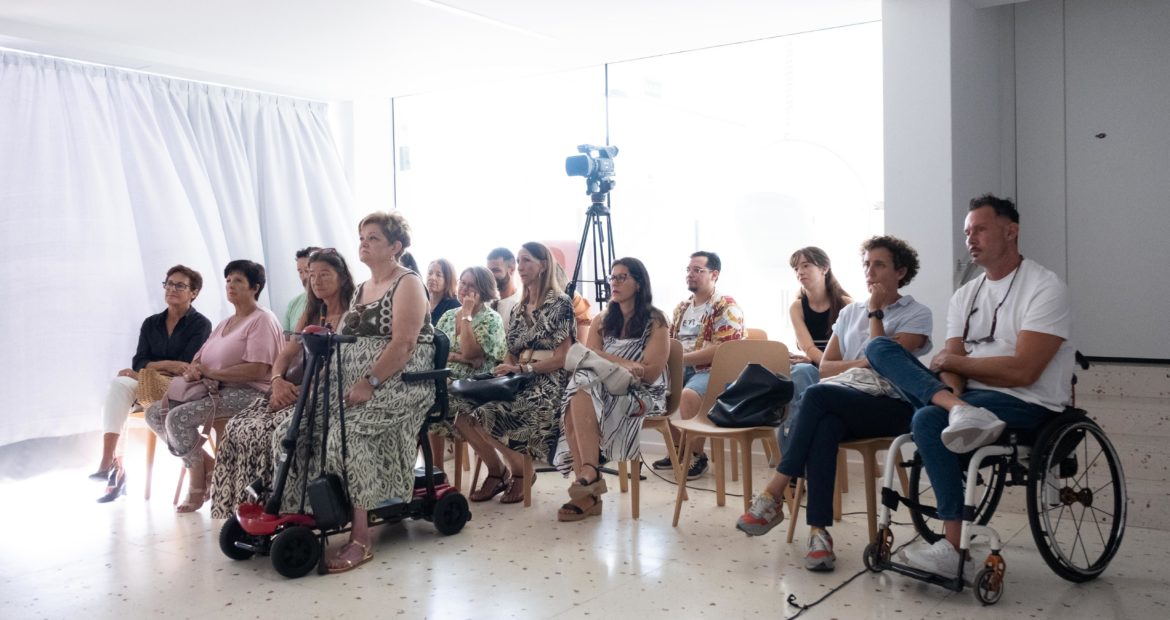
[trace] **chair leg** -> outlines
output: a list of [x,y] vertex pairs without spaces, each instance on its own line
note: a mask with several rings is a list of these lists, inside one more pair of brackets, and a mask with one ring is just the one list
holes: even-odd
[[839,458],[837,473],[835,480],[835,484],[833,504],[833,518],[836,523],[842,520],[842,501],[843,487],[846,483],[847,477],[847,471],[841,464]]
[[[750,509],[752,500],[752,464],[751,443],[750,438],[744,441],[742,462],[743,464],[743,490],[744,512],[746,513]],[[738,441],[732,440],[732,446],[736,445]]]
[[[630,462],[629,467],[632,474],[630,478],[631,494],[631,511],[634,519],[638,519],[640,515],[640,482],[641,460],[637,459]],[[623,465],[627,464],[623,460]]]
[[789,507],[790,520],[787,532],[787,542],[792,544],[800,509],[800,502],[802,501],[805,489],[805,480],[801,477],[797,482],[796,488],[792,495]]
[[715,461],[716,491],[717,501],[717,506],[721,507],[725,506],[726,501],[725,460],[723,440],[719,439],[711,438],[712,451]]
[[157,438],[153,430],[147,429],[145,474],[144,489],[144,499],[149,501],[151,493],[153,470]]
[[770,468],[774,468],[778,466],[778,459],[776,456],[776,450],[772,441],[764,440],[762,443],[768,463]]
[[[686,496],[686,472],[689,468],[692,455],[690,449],[683,450],[682,460],[676,473],[677,488],[676,493],[676,499],[672,524],[673,527],[677,527],[680,516],[682,503]],[[682,431],[680,438],[680,445],[684,446],[688,445],[688,439],[686,431]]]
[[621,493],[625,493],[629,491],[627,466],[627,461],[621,460],[618,464],[618,475],[620,491]]
[[849,482],[848,477],[846,451],[843,449],[839,449],[837,457],[838,459],[837,468],[839,479],[840,488],[842,493],[849,493]]
[[523,482],[524,486],[524,508],[532,506],[532,492],[535,474],[534,461],[531,456],[525,456],[524,461],[524,468],[525,470]]
[[731,479],[733,482],[738,480],[738,466],[739,462],[738,451],[739,443],[733,440],[729,442],[730,444],[730,459]]
[[467,455],[465,450],[466,446],[465,442],[455,438],[454,459],[454,485],[456,489],[462,491],[463,470],[469,470],[470,466],[466,459]]
[[186,467],[183,465],[180,469],[180,476],[177,483],[174,494],[172,505],[178,506],[178,502],[183,486],[184,482],[186,478]]
[[876,469],[876,453],[871,447],[862,452],[866,502],[868,532],[870,543],[877,541],[876,515],[876,491],[875,487]]
[[464,471],[470,471],[469,444],[465,441],[460,440],[459,443],[461,449],[457,451],[456,458],[462,461],[462,466]]
[[680,477],[680,469],[681,465],[678,459],[678,452],[673,440],[669,426],[665,427],[659,427],[659,430],[663,436],[665,447],[666,445],[667,455],[670,460],[675,480],[684,480],[684,483],[680,485],[682,496],[684,500],[689,499],[685,484],[685,476]]

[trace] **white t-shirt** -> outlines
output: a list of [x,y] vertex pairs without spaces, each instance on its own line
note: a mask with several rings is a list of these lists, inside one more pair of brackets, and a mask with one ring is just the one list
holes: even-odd
[[[892,337],[899,333],[926,335],[926,339],[921,347],[910,352],[917,357],[927,354],[932,347],[930,335],[932,331],[932,313],[928,307],[914,300],[912,296],[904,296],[883,309],[882,323],[886,335]],[[858,301],[842,308],[833,327],[833,334],[837,337],[843,361],[850,361],[861,359],[864,355],[865,347],[871,339],[869,331],[868,301]]]
[[683,348],[684,352],[688,353],[694,350],[702,324],[702,319],[710,310],[710,306],[709,302],[696,306],[692,302],[684,312],[677,336]]
[[959,289],[950,300],[947,324],[947,338],[962,338],[969,317],[967,340],[980,340],[990,335],[993,319],[996,324],[993,342],[964,344],[971,357],[1011,356],[1015,354],[1019,332],[1025,330],[1057,336],[1063,339],[1059,349],[1038,380],[1031,385],[1011,388],[990,386],[974,380],[968,380],[968,388],[1000,391],[1054,411],[1060,411],[1070,402],[1070,386],[1075,364],[1075,350],[1069,339],[1071,332],[1071,310],[1066,285],[1051,271],[1032,260],[1024,259],[1016,271],[997,281],[986,280],[986,275],[974,279]]
[[518,304],[523,293],[522,288],[518,287],[512,296],[494,301],[493,307],[502,319],[505,332],[510,325],[511,317],[514,309]]

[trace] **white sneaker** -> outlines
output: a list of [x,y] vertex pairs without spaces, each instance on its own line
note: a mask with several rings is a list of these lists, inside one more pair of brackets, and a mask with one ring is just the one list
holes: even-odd
[[941,433],[942,442],[951,451],[957,453],[966,453],[993,442],[997,439],[1006,427],[1006,423],[989,410],[964,404],[953,406],[949,414],[949,424]]
[[[948,578],[953,579],[957,576],[960,560],[960,553],[945,539],[941,539],[929,547],[904,550],[903,554],[907,564],[915,568]],[[978,568],[970,552],[968,557],[963,566],[963,579],[970,584]]]

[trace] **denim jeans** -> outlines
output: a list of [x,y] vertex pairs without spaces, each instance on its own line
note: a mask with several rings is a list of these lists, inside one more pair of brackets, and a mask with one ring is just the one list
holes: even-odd
[[[949,412],[929,401],[940,390],[950,390],[936,376],[903,347],[887,336],[873,339],[866,347],[866,355],[872,368],[892,382],[915,408],[911,429],[917,449],[922,458],[936,497],[938,517],[943,521],[958,520],[962,518],[964,472],[960,466],[960,456],[946,448],[941,439],[941,433],[949,424]],[[1019,429],[1035,428],[1045,421],[1051,411],[1041,406],[1026,402],[1005,393],[987,389],[972,389],[961,393],[960,398],[966,403],[987,409],[1007,423],[1008,428]]]
[[805,477],[808,490],[807,524],[814,527],[827,527],[832,524],[832,506],[836,475],[838,444],[846,440],[898,435],[908,431],[913,409],[906,401],[885,397],[873,396],[843,385],[817,384],[810,387],[805,391],[799,410],[791,412],[789,422],[790,432],[777,471],[790,477]]

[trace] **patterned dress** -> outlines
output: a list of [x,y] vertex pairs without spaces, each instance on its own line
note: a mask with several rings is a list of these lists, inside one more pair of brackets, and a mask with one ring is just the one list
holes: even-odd
[[[463,362],[449,362],[447,367],[451,370],[450,381],[463,379],[479,373],[489,372],[502,361],[506,353],[506,345],[504,327],[500,314],[485,305],[481,311],[472,318],[472,331],[477,343],[484,353],[483,363],[476,367]],[[437,323],[434,329],[445,332],[451,344],[450,353],[461,353],[462,349],[459,341],[456,314],[460,308],[454,308],[444,313]],[[456,434],[450,421],[431,424],[430,432],[450,439]],[[459,398],[451,394],[452,399]]]
[[[561,401],[568,372],[561,368],[553,372],[538,374],[533,384],[518,394],[513,402],[491,402],[472,410],[468,402],[453,398],[452,409],[457,415],[472,415],[494,437],[516,452],[531,456],[535,459],[544,459],[548,452],[548,443],[552,436],[554,415]],[[576,324],[570,300],[565,294],[552,289],[534,310],[532,321],[528,318],[523,303],[515,308],[507,332],[507,351],[519,359],[526,350],[553,351],[567,338],[574,339]]]
[[[553,462],[565,476],[572,472],[572,456],[563,427],[564,415],[573,396],[582,388],[589,391],[599,426],[601,451],[606,461],[635,459],[640,453],[640,433],[644,415],[660,415],[664,413],[668,388],[668,372],[666,367],[652,383],[637,382],[626,395],[617,396],[609,393],[592,370],[579,369],[573,373],[565,389],[561,405],[561,433]],[[642,361],[652,330],[652,323],[648,323],[642,335],[634,338],[616,338],[609,336],[603,337],[603,351],[609,354],[633,361]]]
[[268,397],[257,399],[242,412],[231,419],[226,426],[223,440],[217,447],[214,475],[211,514],[213,518],[229,518],[241,502],[247,501],[246,487],[259,478],[267,486],[271,487],[274,467],[271,448],[273,431],[292,415],[295,406],[290,406],[276,412],[270,411]]
[[[404,383],[401,379],[402,372],[416,372],[434,369],[433,329],[424,315],[417,345],[403,370],[384,380],[368,402],[344,410],[349,457],[343,461],[340,427],[337,414],[339,395],[345,394],[334,385],[330,397],[328,452],[325,459],[325,470],[340,474],[347,471],[350,496],[355,508],[369,510],[389,499],[410,497],[414,486],[414,469],[418,434],[427,411],[435,400],[433,382]],[[399,277],[379,300],[366,304],[359,304],[364,284],[357,288],[349,309],[341,320],[341,334],[358,336],[357,343],[341,346],[343,390],[362,380],[392,338],[393,296],[404,277],[419,277],[416,273],[408,272]],[[316,410],[315,437],[309,438],[306,431],[309,416],[302,416],[301,432],[283,497],[282,512],[299,511],[304,474],[301,469],[305,450],[312,450],[312,456],[307,475],[314,479],[320,472],[319,455],[322,402]],[[277,463],[281,461],[283,451],[280,445],[291,423],[291,417],[279,425],[271,438],[272,452]]]

